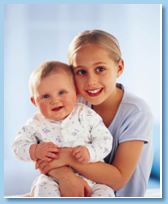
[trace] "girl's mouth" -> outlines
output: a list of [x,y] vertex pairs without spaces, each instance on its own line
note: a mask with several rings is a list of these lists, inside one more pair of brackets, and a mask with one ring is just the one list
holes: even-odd
[[103,88],[100,88],[98,89],[89,90],[85,91],[89,94],[88,95],[92,97],[100,95],[103,90]]

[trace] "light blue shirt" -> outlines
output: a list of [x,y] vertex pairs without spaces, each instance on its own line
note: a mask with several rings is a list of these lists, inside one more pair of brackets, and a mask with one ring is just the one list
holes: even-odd
[[[116,86],[124,91],[123,97],[117,112],[112,122],[108,128],[113,136],[113,145],[111,153],[106,157],[105,162],[111,164],[113,162],[118,145],[123,142],[134,140],[140,140],[144,141],[144,146],[139,160],[136,168],[131,178],[127,184],[120,190],[115,192],[116,197],[143,197],[145,193],[152,166],[153,158],[153,147],[152,143],[153,125],[153,117],[150,109],[144,100],[134,95],[126,89],[120,83]],[[83,99],[78,99],[89,106],[92,106]]]

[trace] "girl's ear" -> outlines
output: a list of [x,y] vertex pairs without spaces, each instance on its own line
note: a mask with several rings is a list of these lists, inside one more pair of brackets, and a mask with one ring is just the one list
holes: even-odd
[[124,60],[122,59],[121,58],[118,64],[117,77],[117,78],[123,73],[124,69]]
[[30,99],[33,105],[36,106],[36,105],[33,95]]

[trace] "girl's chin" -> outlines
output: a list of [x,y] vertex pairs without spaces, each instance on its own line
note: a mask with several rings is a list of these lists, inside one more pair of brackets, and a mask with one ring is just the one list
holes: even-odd
[[96,99],[96,97],[92,98],[94,97],[90,97],[86,96],[88,97],[82,97],[85,98],[90,104],[95,105],[99,105],[103,103],[103,99],[101,97],[101,99],[97,97]]

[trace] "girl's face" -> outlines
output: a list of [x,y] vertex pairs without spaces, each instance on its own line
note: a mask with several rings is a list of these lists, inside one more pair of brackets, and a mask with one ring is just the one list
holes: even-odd
[[75,85],[73,80],[71,76],[68,76],[68,74],[63,72],[59,72],[50,75],[41,80],[40,82],[35,85],[34,90],[34,95],[31,99],[32,103],[37,107],[45,118],[53,120],[61,120],[65,118],[70,114],[74,107],[76,103],[77,98]]
[[[122,72],[123,68],[120,64],[115,63],[109,56],[109,53],[104,49],[93,44],[90,44],[76,52],[73,58],[73,67],[75,75],[76,83],[79,92],[83,98],[84,98],[92,104],[95,105],[99,105],[112,99],[116,96],[116,78],[119,77]],[[123,61],[122,64],[123,66]]]

